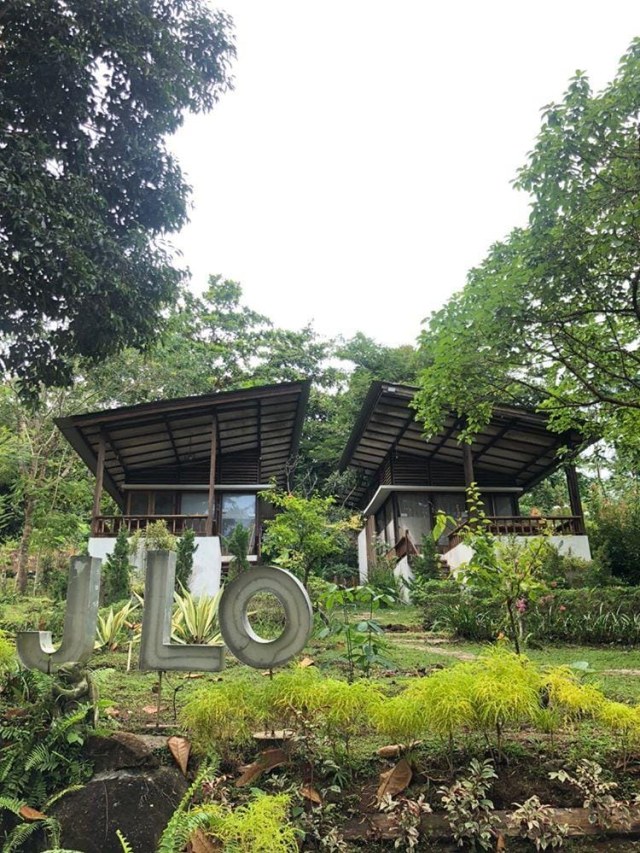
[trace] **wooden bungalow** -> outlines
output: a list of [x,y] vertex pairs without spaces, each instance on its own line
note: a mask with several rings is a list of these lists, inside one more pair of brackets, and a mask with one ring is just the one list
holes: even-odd
[[[417,551],[423,536],[430,532],[436,512],[441,511],[463,523],[466,516],[466,488],[476,482],[495,535],[527,536],[552,531],[551,541],[561,550],[589,560],[590,556],[573,457],[587,442],[576,430],[559,434],[549,431],[545,415],[520,408],[496,407],[489,424],[476,435],[471,445],[458,440],[464,424],[453,414],[447,416],[439,433],[426,438],[410,404],[417,388],[380,382],[371,386],[342,457],[339,470],[352,469],[359,473],[359,485],[351,494],[351,504],[362,511],[367,524],[359,540],[359,560],[363,577],[374,556],[377,542],[400,558]],[[551,473],[563,466],[567,481],[570,513],[556,516],[522,515],[519,508],[519,498]],[[453,569],[467,558],[457,526],[446,530],[439,540],[439,550]]]
[[[201,590],[218,588],[225,540],[239,523],[251,530],[251,550],[255,557],[259,551],[262,523],[271,506],[258,499],[258,492],[285,484],[286,466],[297,453],[309,392],[308,380],[148,403],[58,419],[57,425],[96,478],[89,550],[92,556],[103,557],[112,551],[116,536],[123,527],[132,534],[154,521],[164,520],[172,534],[181,535],[187,528],[196,531],[195,587]],[[112,497],[118,511],[105,515],[100,511],[103,489]]]

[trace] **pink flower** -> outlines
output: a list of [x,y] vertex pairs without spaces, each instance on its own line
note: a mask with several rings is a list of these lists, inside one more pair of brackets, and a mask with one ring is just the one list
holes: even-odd
[[527,603],[525,599],[520,599],[516,601],[516,609],[520,612],[518,613],[523,613],[526,611],[527,607]]
[[566,606],[562,605],[560,605],[559,610],[561,612],[566,611]]

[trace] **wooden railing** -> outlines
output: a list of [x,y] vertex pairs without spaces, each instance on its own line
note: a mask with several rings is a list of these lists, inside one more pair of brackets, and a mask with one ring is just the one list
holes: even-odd
[[[192,529],[199,536],[204,536],[207,517],[205,513],[198,515],[156,515],[152,516],[138,515],[106,515],[94,517],[92,524],[92,537],[115,537],[123,528],[132,534],[144,529],[148,524],[159,521],[164,521],[170,533],[174,535],[181,535],[185,530]],[[216,535],[217,526],[214,522],[212,535]]]
[[[584,519],[580,516],[491,516],[486,518],[489,523],[488,529],[494,536],[521,536],[552,535],[556,536],[569,535],[585,535]],[[467,526],[466,521],[452,530],[448,536],[450,550],[462,541],[462,531]]]

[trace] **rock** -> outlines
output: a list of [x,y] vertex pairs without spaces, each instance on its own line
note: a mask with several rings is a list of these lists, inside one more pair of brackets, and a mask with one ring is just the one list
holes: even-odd
[[174,767],[160,767],[153,769],[126,769],[105,771],[97,774],[81,790],[69,793],[55,804],[48,812],[60,821],[62,828],[62,847],[87,853],[122,853],[122,848],[115,831],[120,830],[136,853],[155,853],[161,834],[187,789],[187,783],[181,773]]
[[116,732],[108,737],[93,735],[88,738],[85,747],[85,756],[94,763],[94,772],[99,773],[105,771],[132,768],[154,768],[159,766],[158,757],[154,755],[151,746],[141,738],[128,732]]

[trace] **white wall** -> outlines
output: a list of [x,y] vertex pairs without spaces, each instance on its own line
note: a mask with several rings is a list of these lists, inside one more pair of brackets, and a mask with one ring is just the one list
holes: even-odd
[[[592,560],[588,537],[584,535],[568,535],[566,536],[550,536],[547,541],[556,548],[561,555],[577,557],[588,561]],[[460,543],[452,549],[443,555],[452,572],[470,560],[473,554],[472,549],[464,543]],[[521,543],[526,543],[531,537],[518,536],[515,540]],[[509,541],[507,537],[497,537],[505,541]]]
[[359,580],[360,584],[366,584],[368,579],[367,539],[366,527],[359,532],[357,539],[358,562],[359,574]]
[[[413,579],[413,575],[406,555],[399,560],[394,569],[394,575],[397,579],[409,581]],[[405,584],[401,584],[400,589],[400,597],[403,602],[410,603],[411,599],[409,590]]]
[[[221,553],[219,537],[195,537],[195,544],[197,548],[194,554],[193,569],[189,586],[192,593],[199,595],[212,595],[220,589],[221,579]],[[88,548],[90,556],[104,559],[114,550],[116,538],[91,537]],[[139,578],[143,581],[146,569],[145,553],[142,549],[139,553],[131,556],[131,562],[136,568]]]

